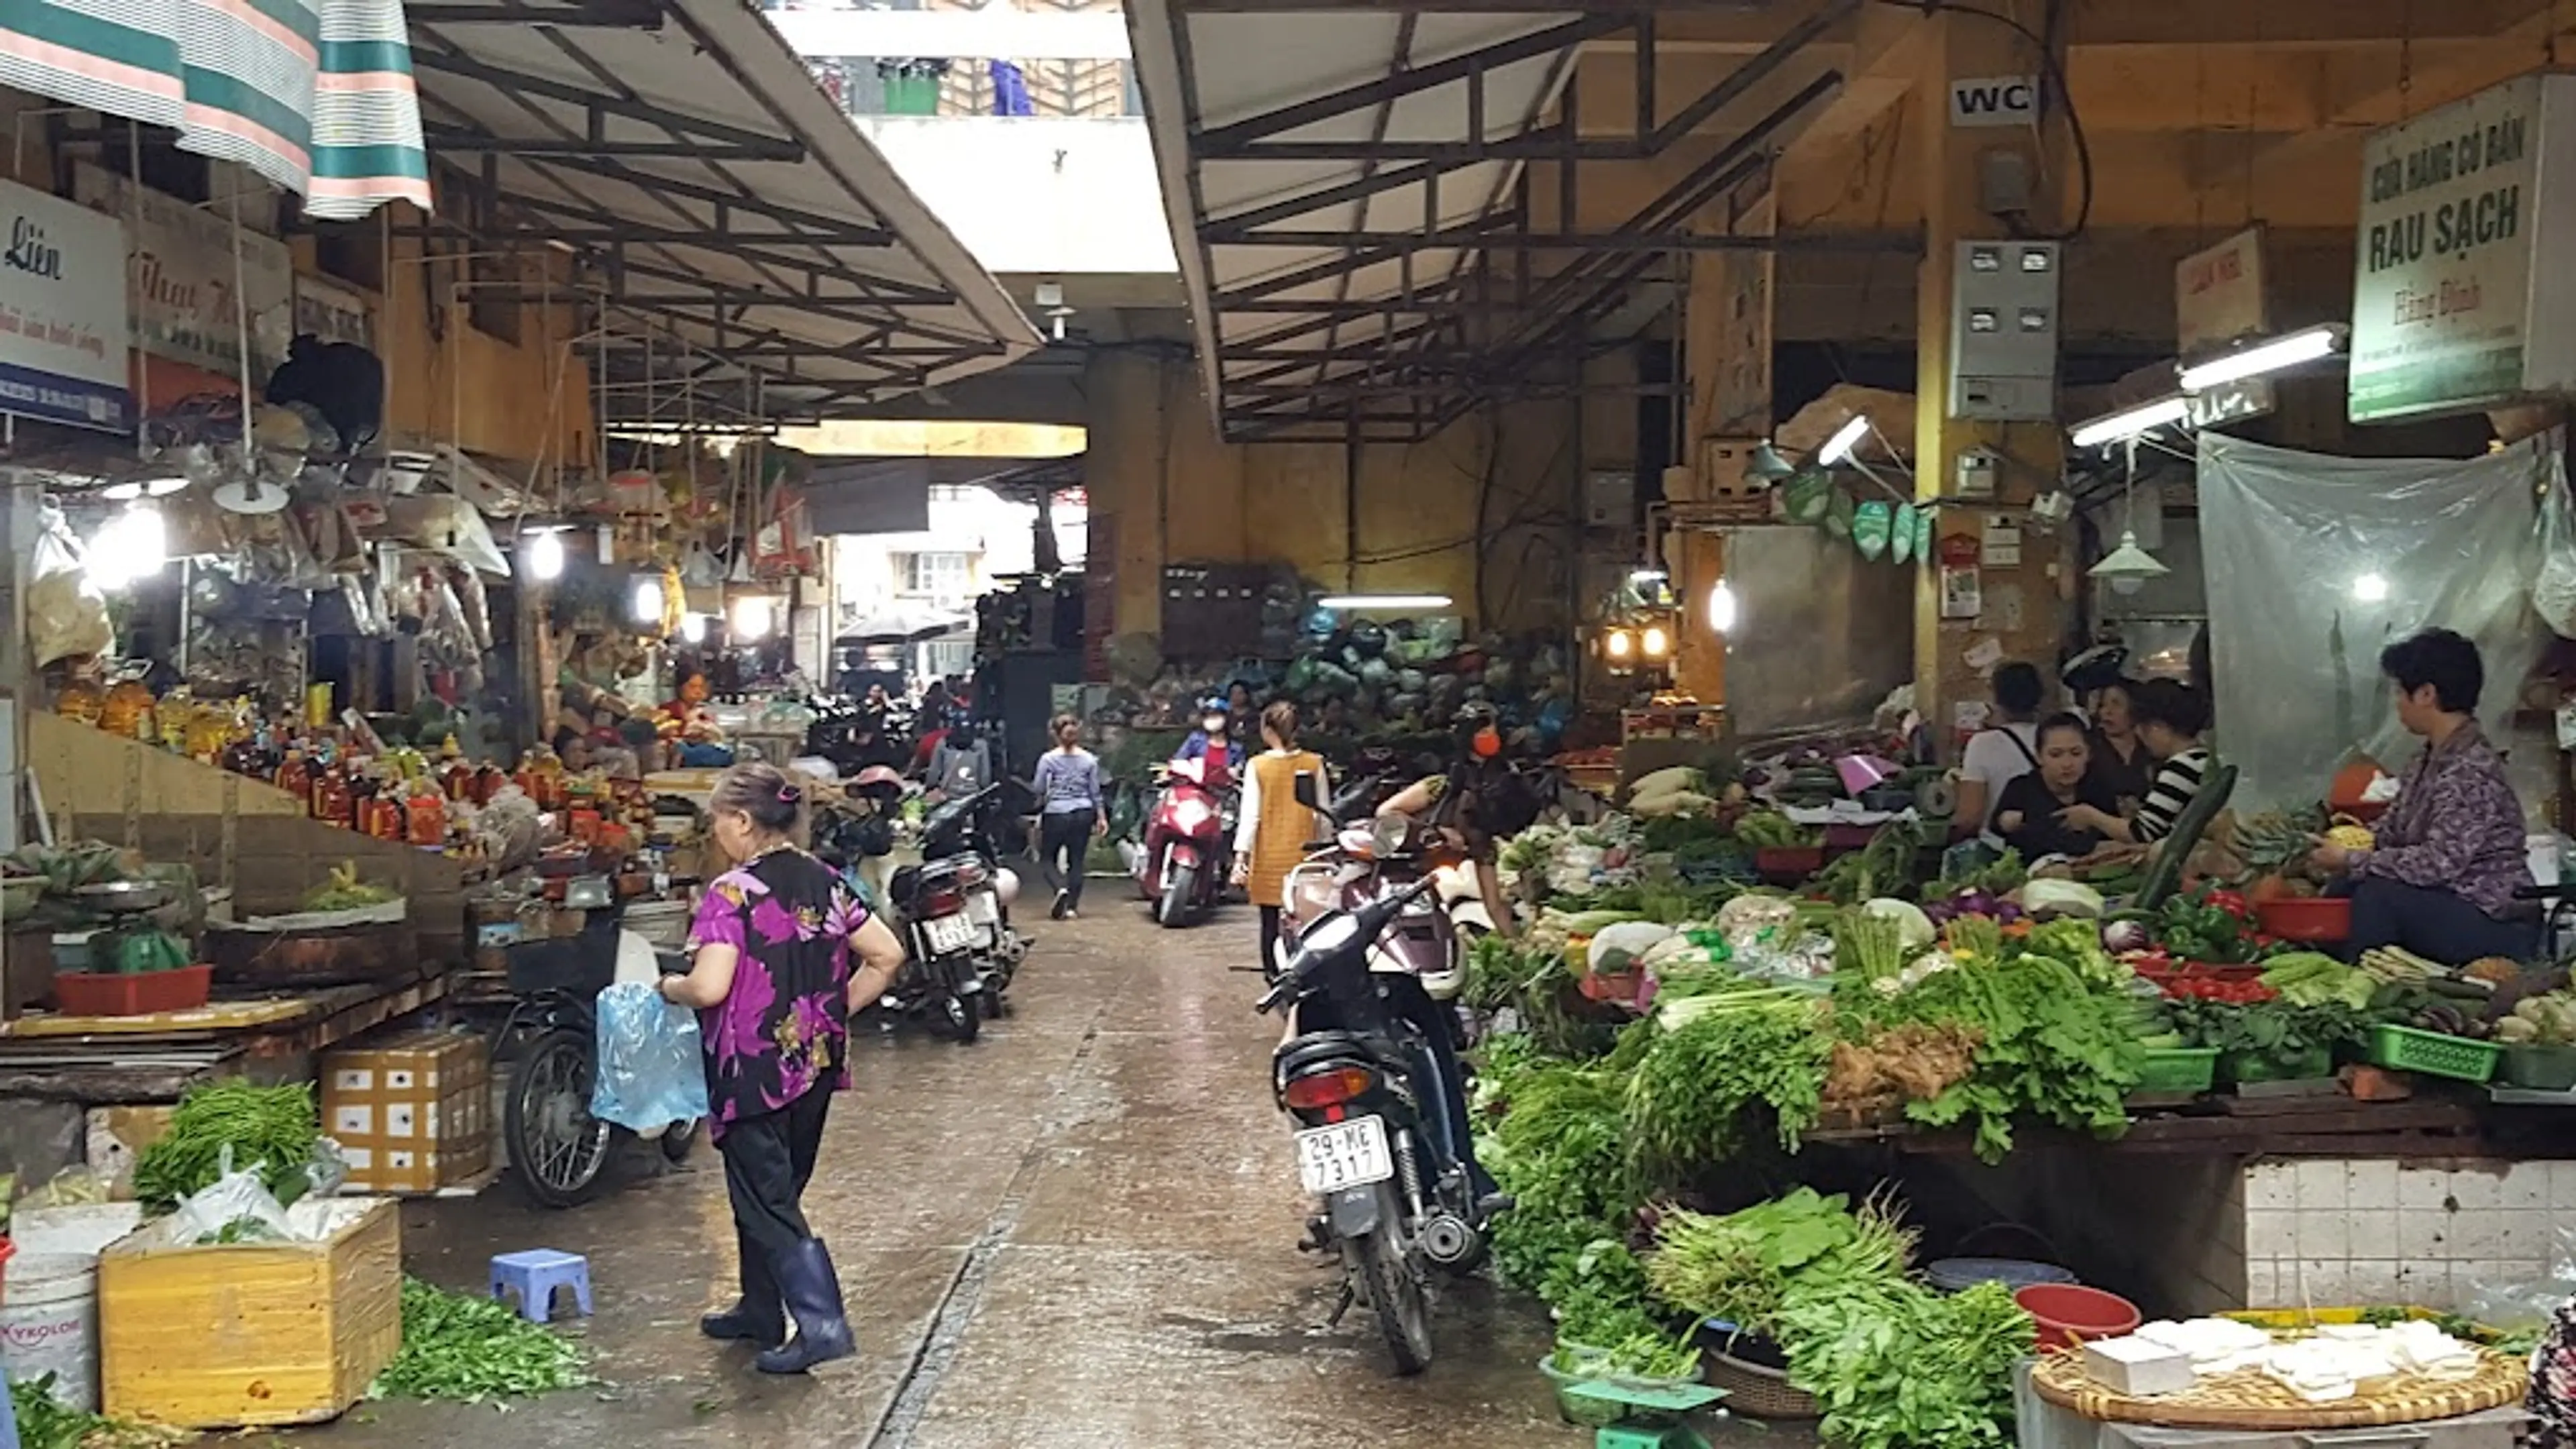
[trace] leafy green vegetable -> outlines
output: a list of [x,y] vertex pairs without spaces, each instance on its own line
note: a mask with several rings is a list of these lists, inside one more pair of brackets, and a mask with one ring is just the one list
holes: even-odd
[[1991,1164],[2010,1150],[2012,1116],[2025,1112],[2067,1129],[2104,1137],[2117,1136],[2127,1128],[2125,1097],[2138,1078],[2139,1054],[2133,1031],[2134,1012],[2125,993],[2089,982],[2073,968],[2049,956],[2026,952],[2001,961],[1977,962],[1933,974],[1897,997],[1873,999],[1875,993],[1846,993],[1839,1005],[1868,1024],[1885,1026],[1910,1021],[1958,1025],[1978,1032],[1982,1038],[1972,1076],[1931,1100],[1908,1103],[1908,1117],[1936,1128],[1975,1120],[1975,1153]]
[[178,1430],[127,1423],[65,1406],[52,1396],[57,1375],[49,1372],[38,1378],[11,1382],[8,1387],[21,1449],[156,1449],[187,1437]]
[[1820,1024],[1821,1002],[1792,993],[1752,988],[1739,999],[1724,998],[1650,1040],[1627,1083],[1627,1129],[1631,1159],[1642,1168],[1676,1171],[1723,1161],[1743,1146],[1749,1110],[1767,1106],[1775,1115],[1779,1143],[1792,1150],[1817,1116],[1831,1042]]
[[236,1079],[192,1089],[174,1111],[170,1131],[139,1154],[133,1176],[135,1195],[153,1213],[173,1211],[179,1201],[216,1182],[227,1146],[237,1171],[259,1163],[264,1183],[283,1201],[292,1202],[309,1182],[306,1172],[319,1136],[319,1120],[309,1083],[262,1088]]
[[2000,1283],[1982,1283],[1956,1295],[1943,1295],[1903,1278],[1854,1276],[1837,1280],[1794,1282],[1779,1312],[1777,1340],[1787,1353],[1790,1383],[1816,1396],[1824,1410],[1821,1438],[1844,1449],[1998,1449],[2012,1442],[2012,1369],[2033,1348],[2034,1324]]
[[1824,1197],[1803,1186],[1785,1196],[1721,1218],[1677,1210],[1662,1212],[1656,1228],[1657,1251],[1646,1264],[1646,1279],[1658,1297],[1701,1318],[1719,1318],[1768,1337],[1777,1335],[1776,1315],[1789,1296],[1791,1283],[1902,1276],[1911,1250],[1912,1236],[1874,1203],[1855,1215],[1841,1196]]
[[407,1275],[401,1293],[402,1339],[400,1350],[372,1385],[370,1396],[475,1401],[529,1395],[582,1386],[590,1381],[584,1349],[493,1299],[448,1293]]

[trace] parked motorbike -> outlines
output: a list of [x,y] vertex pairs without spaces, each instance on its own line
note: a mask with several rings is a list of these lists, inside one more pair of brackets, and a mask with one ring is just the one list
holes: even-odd
[[807,732],[804,753],[829,760],[845,775],[876,766],[899,768],[909,761],[912,747],[911,707],[898,699],[874,714],[858,703],[845,699],[820,702]]
[[1224,890],[1232,812],[1227,796],[1207,783],[1208,758],[1172,760],[1158,772],[1163,789],[1146,817],[1142,851],[1137,855],[1136,879],[1143,898],[1152,903],[1155,922],[1169,929],[1190,924],[1214,908]]
[[[513,1004],[495,1040],[495,1053],[515,1056],[503,1105],[503,1139],[511,1170],[536,1204],[566,1209],[591,1200],[606,1186],[606,1168],[631,1133],[592,1116],[590,1108],[597,1067],[596,998],[615,978],[622,940],[644,941],[621,928],[622,907],[612,902],[590,907],[581,932],[574,937],[515,945],[505,953]],[[690,1155],[704,1124],[694,1121],[665,1128],[658,1145],[667,1160],[678,1163]],[[607,881],[575,879],[568,887],[567,901],[578,901],[587,887],[605,896]],[[665,972],[687,970],[685,953],[656,951],[657,962]]]
[[998,783],[935,807],[922,823],[922,863],[896,869],[889,885],[890,903],[907,946],[907,960],[883,1003],[898,1014],[920,1017],[961,1043],[974,1041],[984,1017],[1006,1011],[1005,993],[1026,953],[1027,941],[1009,924],[1008,907],[1017,894],[1017,876],[990,855],[991,823],[1005,787]]
[[1299,1125],[1295,1138],[1300,1185],[1318,1201],[1305,1248],[1339,1255],[1345,1272],[1334,1323],[1357,1301],[1370,1306],[1399,1374],[1417,1374],[1433,1361],[1431,1273],[1464,1276],[1479,1264],[1485,1249],[1476,1192],[1463,1162],[1448,1144],[1466,1124],[1440,1121],[1448,1095],[1439,1075],[1444,1057],[1432,1051],[1419,1020],[1427,1014],[1400,999],[1418,984],[1377,949],[1392,926],[1436,889],[1429,875],[1351,908],[1329,910],[1300,929],[1279,976],[1256,1009],[1290,1011],[1290,1034],[1273,1056],[1274,1099]]
[[[1363,817],[1356,813],[1368,801],[1384,797],[1376,781],[1362,778],[1345,787],[1324,813],[1329,819],[1359,821],[1336,829],[1331,839],[1311,843],[1306,858],[1289,872],[1283,894],[1291,924],[1330,909],[1350,909],[1428,878],[1433,886],[1399,917],[1389,934],[1370,948],[1373,955],[1418,978],[1434,1000],[1449,1001],[1463,985],[1468,946],[1495,929],[1472,861],[1433,831],[1402,817]],[[1275,972],[1279,962],[1264,963]]]
[[983,880],[967,889],[967,912],[982,933],[980,942],[987,1008],[996,1016],[1005,1010],[1005,994],[1026,956],[1031,940],[1013,927],[1008,912],[1017,899],[1020,881],[1017,872],[1000,863],[1004,855],[1001,829],[1007,820],[1007,793],[1020,787],[1016,781],[998,781],[975,794],[934,807],[923,823],[921,842],[925,863],[969,856],[985,867]]

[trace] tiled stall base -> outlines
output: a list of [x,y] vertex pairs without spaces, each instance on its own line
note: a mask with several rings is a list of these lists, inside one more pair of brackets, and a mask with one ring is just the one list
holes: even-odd
[[2420,1165],[2389,1160],[2305,1159],[2257,1162],[2245,1167],[2242,1185],[2245,1300],[2252,1307],[2406,1303],[2450,1311],[2466,1307],[2481,1285],[2513,1285],[2542,1281],[2555,1261],[2576,1255],[2559,1246],[2562,1230],[2576,1249],[2576,1161],[2462,1161]]

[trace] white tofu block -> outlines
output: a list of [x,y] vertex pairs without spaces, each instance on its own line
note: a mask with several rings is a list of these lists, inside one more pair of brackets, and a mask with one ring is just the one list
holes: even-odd
[[2089,1377],[2113,1391],[2132,1396],[2150,1396],[2189,1391],[2197,1381],[2190,1356],[2134,1336],[2088,1342],[2083,1347],[2084,1366]]

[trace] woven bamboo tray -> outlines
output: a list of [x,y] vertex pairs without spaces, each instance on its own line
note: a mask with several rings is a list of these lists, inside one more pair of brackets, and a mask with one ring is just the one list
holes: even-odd
[[2248,1370],[2204,1378],[2188,1393],[2148,1398],[2126,1396],[2106,1389],[2086,1376],[2079,1355],[2064,1352],[2045,1358],[2032,1370],[2032,1385],[2043,1399],[2093,1420],[2153,1425],[2173,1428],[2257,1432],[2390,1426],[2453,1418],[2523,1401],[2530,1385],[2527,1367],[2521,1359],[2487,1350],[2477,1374],[2462,1380],[2437,1380],[2401,1373],[2372,1393],[2337,1402],[2309,1403],[2260,1371]]

